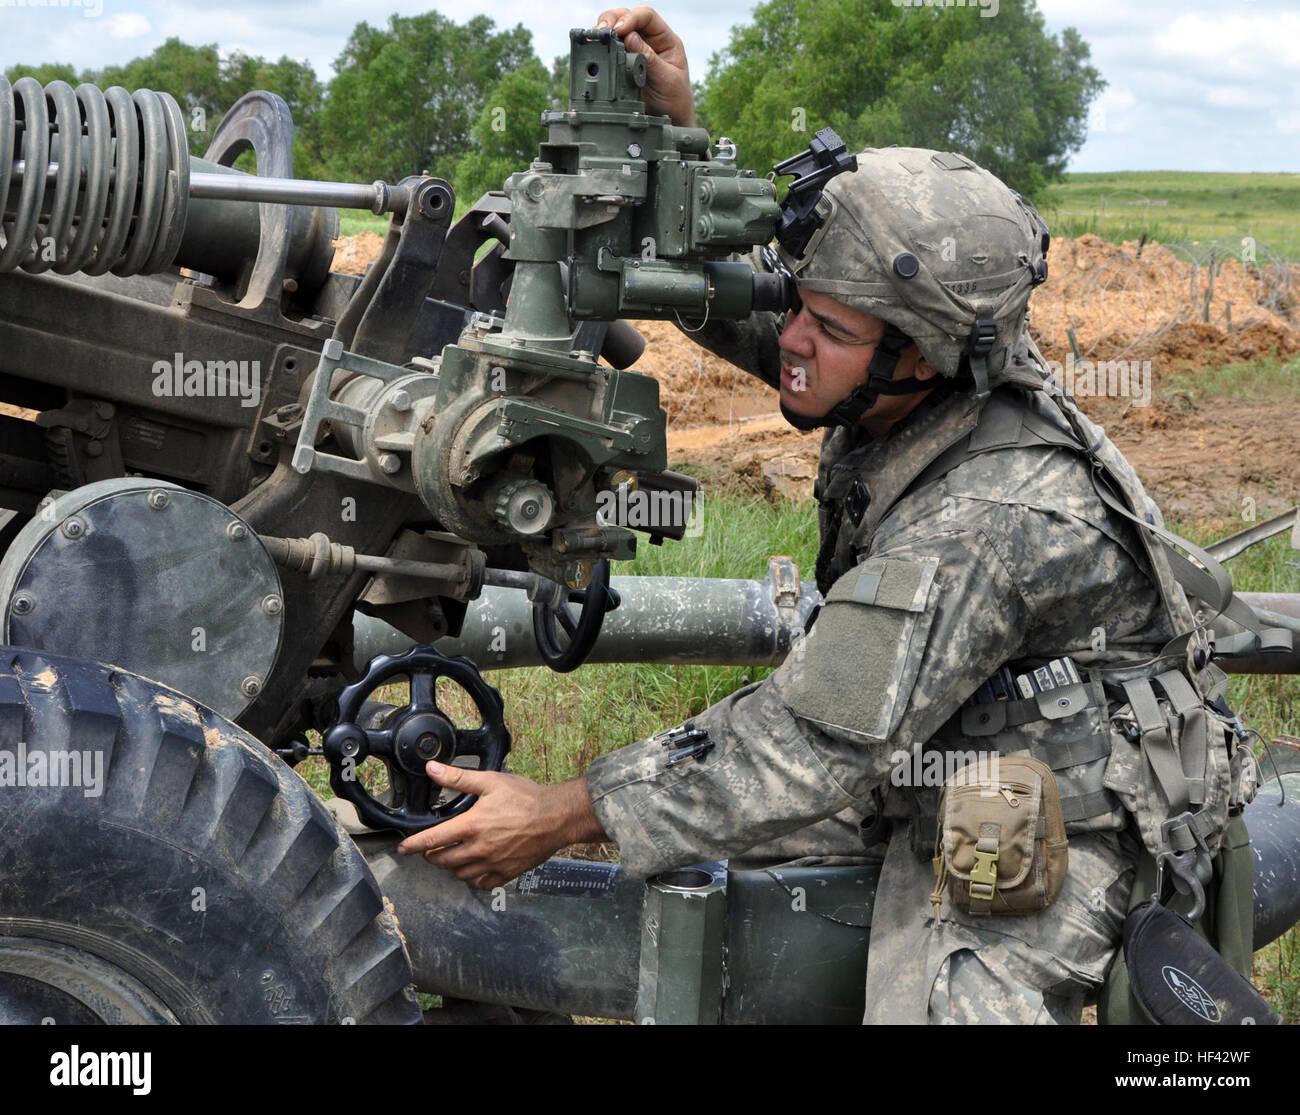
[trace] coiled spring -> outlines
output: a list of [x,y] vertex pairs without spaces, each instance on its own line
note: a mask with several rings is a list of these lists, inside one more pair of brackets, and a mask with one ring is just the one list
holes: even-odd
[[24,77],[13,83],[0,77],[0,200],[5,205],[0,230],[0,274],[13,271],[101,274],[111,271],[118,276],[156,272],[167,266],[176,255],[184,229],[189,190],[189,158],[183,116],[175,99],[166,93],[112,87],[104,91],[94,85],[54,81],[43,87],[34,78]]

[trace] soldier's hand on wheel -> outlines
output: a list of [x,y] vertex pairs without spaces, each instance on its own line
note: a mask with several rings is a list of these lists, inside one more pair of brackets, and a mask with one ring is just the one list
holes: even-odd
[[443,823],[410,836],[399,844],[398,851],[405,854],[423,853],[427,861],[441,867],[462,880],[489,891],[546,860],[554,852],[569,843],[605,839],[587,794],[585,778],[551,786],[542,786],[526,778],[504,772],[476,771],[429,761],[426,768],[430,778],[441,786],[478,796],[478,800],[469,810]]
[[695,126],[694,104],[684,44],[659,13],[649,6],[642,5],[632,9],[622,8],[609,8],[599,16],[596,27],[611,27],[623,40],[628,51],[645,55],[647,59],[647,82],[642,91],[642,98],[651,114],[667,114],[679,126]]

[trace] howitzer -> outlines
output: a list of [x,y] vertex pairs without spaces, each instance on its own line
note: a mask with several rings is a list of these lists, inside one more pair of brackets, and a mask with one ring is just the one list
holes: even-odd
[[[807,240],[823,182],[854,163],[829,130],[777,170],[797,176],[781,205],[772,183],[737,167],[732,145],[643,111],[644,60],[608,31],[572,31],[569,106],[544,114],[540,157],[456,220],[451,185],[429,175],[358,185],[294,179],[288,109],[273,93],[247,95],[223,119],[203,160],[189,156],[179,106],[163,93],[0,81],[0,402],[0,753],[0,1018],[129,1021],[418,1020],[411,964],[421,989],[471,1001],[662,1021],[852,1020],[859,1007],[875,868],[745,873],[705,864],[642,885],[608,865],[553,862],[512,885],[510,919],[495,922],[490,900],[423,863],[397,860],[387,830],[414,831],[468,808],[471,798],[441,796],[423,774],[428,758],[499,768],[511,744],[500,699],[480,670],[535,661],[563,671],[589,659],[779,663],[815,601],[787,562],[762,581],[654,585],[609,578],[608,559],[631,557],[637,534],[602,511],[612,491],[694,496],[695,481],[669,471],[657,383],[632,369],[643,343],[626,318],[736,319],[789,303],[791,277],[732,258],[779,237]],[[380,256],[362,279],[330,271],[339,207],[365,208],[390,219]],[[318,731],[350,834],[291,771]],[[1274,875],[1292,860],[1300,829],[1292,806],[1277,809]],[[1273,887],[1261,920],[1275,934],[1300,917],[1286,888]],[[482,723],[460,727],[436,698],[443,683],[463,689]],[[520,629],[507,664],[478,636],[501,623]],[[790,889],[816,884],[818,918],[790,920]],[[811,984],[781,941],[816,950],[827,979]],[[389,790],[372,793],[354,772],[370,758],[387,768]],[[378,702],[378,687],[400,677],[410,686],[405,705]],[[682,536],[685,518],[646,527],[654,542]],[[185,903],[161,895],[158,878],[183,889]],[[54,872],[72,882],[53,893],[40,882]],[[231,165],[251,149],[257,176]]]

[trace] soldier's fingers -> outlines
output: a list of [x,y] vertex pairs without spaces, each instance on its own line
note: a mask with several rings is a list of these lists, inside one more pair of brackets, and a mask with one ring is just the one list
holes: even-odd
[[484,862],[482,853],[470,843],[462,843],[452,846],[441,846],[424,851],[426,861],[453,872],[470,864],[478,864],[479,873],[491,866]]
[[426,765],[426,771],[429,777],[440,786],[480,796],[491,791],[493,782],[498,777],[497,772],[475,770],[429,761]]
[[677,37],[665,19],[654,9],[646,5],[639,5],[614,23],[614,28],[617,33],[626,37],[630,32],[639,31],[656,49],[661,50],[671,42],[677,42]]
[[606,9],[598,18],[595,26],[598,28],[613,28],[618,21],[629,12],[629,8],[621,7]]
[[462,815],[407,837],[398,846],[399,853],[408,855],[440,848],[463,841],[469,836],[467,814]]

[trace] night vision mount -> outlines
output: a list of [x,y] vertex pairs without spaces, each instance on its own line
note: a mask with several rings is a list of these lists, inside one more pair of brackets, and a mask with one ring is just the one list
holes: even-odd
[[847,153],[845,143],[832,128],[826,127],[817,132],[805,151],[776,164],[773,172],[778,176],[794,175],[797,179],[790,185],[782,207],[775,237],[791,257],[798,258],[803,255],[813,235],[824,224],[825,214],[819,206],[826,183],[837,174],[857,170],[857,156]]

